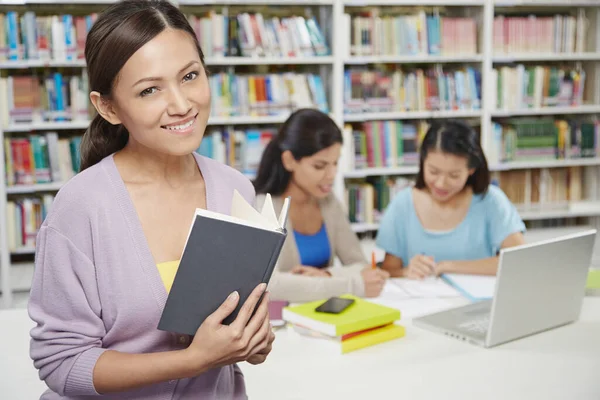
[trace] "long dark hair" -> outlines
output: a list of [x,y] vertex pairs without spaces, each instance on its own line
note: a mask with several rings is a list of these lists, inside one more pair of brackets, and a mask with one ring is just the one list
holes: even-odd
[[467,124],[461,121],[450,120],[433,123],[428,130],[420,146],[420,165],[415,187],[421,189],[425,188],[424,173],[423,168],[425,160],[429,151],[439,151],[467,158],[469,169],[474,169],[474,173],[469,176],[466,185],[472,187],[473,193],[478,194],[486,193],[490,182],[490,174],[485,156],[480,144],[477,133]]
[[337,143],[343,143],[342,132],[333,120],[326,114],[314,109],[300,109],[292,113],[280,128],[277,134],[266,147],[263,153],[256,178],[253,182],[257,193],[269,193],[275,196],[283,194],[287,188],[292,174],[285,169],[282,160],[282,152],[289,150],[296,160],[310,156]]
[[[99,92],[104,99],[110,100],[114,83],[122,67],[137,50],[168,28],[182,30],[190,34],[196,45],[201,60],[204,65],[204,56],[194,32],[183,13],[167,0],[124,0],[107,8],[101,13],[88,34],[86,39],[85,54],[90,90]],[[97,163],[107,156],[125,147],[129,138],[129,133],[123,125],[113,125],[97,114],[81,139],[81,171]]]

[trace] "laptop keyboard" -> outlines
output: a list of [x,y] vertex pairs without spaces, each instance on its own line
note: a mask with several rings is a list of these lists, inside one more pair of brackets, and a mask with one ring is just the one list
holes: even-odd
[[486,333],[488,329],[489,325],[489,314],[485,314],[478,317],[469,320],[460,324],[459,327],[464,330],[469,332],[478,333]]

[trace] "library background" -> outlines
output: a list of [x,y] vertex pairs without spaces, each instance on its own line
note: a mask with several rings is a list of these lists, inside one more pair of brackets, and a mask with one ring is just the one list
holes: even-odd
[[[174,0],[189,17],[204,50],[211,73],[212,109],[208,131],[198,152],[233,166],[252,178],[264,147],[293,109],[310,106],[329,113],[344,131],[344,148],[334,192],[345,204],[354,229],[367,246],[371,245],[382,212],[397,191],[412,183],[417,170],[419,141],[432,119],[461,118],[477,129],[495,181],[515,204],[531,232],[551,229],[560,232],[583,226],[600,227],[600,3],[596,0],[199,0]],[[27,296],[32,277],[36,232],[61,185],[78,171],[80,139],[92,115],[83,53],[86,35],[99,12],[112,0],[0,0],[0,235],[0,307],[19,306]],[[597,250],[592,261],[595,267],[600,266]]]

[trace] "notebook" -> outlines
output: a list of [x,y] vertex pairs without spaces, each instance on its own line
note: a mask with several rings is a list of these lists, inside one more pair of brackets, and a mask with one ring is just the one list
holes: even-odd
[[289,198],[285,200],[280,216],[276,217],[271,197],[267,195],[261,213],[254,209],[238,192],[234,190],[230,216],[202,209],[197,209],[194,216],[176,275],[158,325],[158,329],[181,334],[194,335],[202,322],[220,306],[233,291],[238,291],[240,298],[238,306],[222,323],[229,324],[235,319],[244,303],[258,284],[269,282],[287,234],[285,226],[289,209]]
[[284,308],[283,311],[283,319],[288,322],[304,327],[329,336],[338,336],[365,330],[370,328],[382,326],[393,322],[400,319],[400,311],[395,309],[384,306],[350,295],[342,295],[343,298],[350,298],[355,300],[355,303],[339,314],[322,313],[314,310],[326,300],[321,300]]
[[455,274],[442,274],[440,277],[451,285],[467,298],[472,301],[476,301],[485,300],[493,298],[495,286],[496,278],[495,276],[474,275],[468,274]]

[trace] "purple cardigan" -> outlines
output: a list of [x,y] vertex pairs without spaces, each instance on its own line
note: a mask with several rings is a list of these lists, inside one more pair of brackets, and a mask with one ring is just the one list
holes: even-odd
[[[111,155],[71,179],[59,192],[38,234],[35,269],[28,308],[30,317],[37,325],[31,331],[30,355],[39,373],[50,389],[41,396],[43,400],[66,399],[80,399],[84,396],[98,395],[93,384],[93,369],[99,356],[108,349],[132,353],[159,352],[186,348],[190,340],[156,329],[167,297],[167,293],[146,240],[134,206]],[[109,399],[247,399],[243,376],[236,364],[209,371],[195,378],[165,382],[126,392],[102,397]],[[207,197],[207,209],[229,215],[233,190],[237,189],[249,203],[253,204],[255,194],[252,184],[238,171],[210,159],[196,155],[197,162],[205,180]]]

